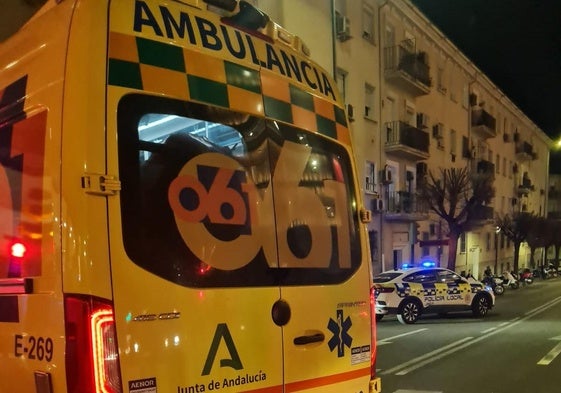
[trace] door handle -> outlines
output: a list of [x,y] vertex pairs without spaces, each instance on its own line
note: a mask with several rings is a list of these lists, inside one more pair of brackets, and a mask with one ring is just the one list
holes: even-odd
[[314,334],[295,337],[293,341],[295,345],[304,345],[312,343],[321,342],[325,340],[325,337],[323,333],[316,333]]

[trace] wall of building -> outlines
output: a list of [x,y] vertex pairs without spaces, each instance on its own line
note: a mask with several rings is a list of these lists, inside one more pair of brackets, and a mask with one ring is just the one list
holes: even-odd
[[[495,172],[495,197],[490,205],[492,217],[466,235],[459,244],[456,257],[456,270],[481,274],[487,265],[498,270],[512,267],[513,247],[496,229],[494,218],[525,210],[544,216],[547,210],[549,149],[552,142],[526,115],[407,0],[316,0],[296,3],[292,1],[256,0],[257,5],[290,31],[302,37],[311,50],[313,57],[335,75],[348,107],[352,108],[351,129],[359,178],[366,206],[373,211],[373,219],[368,228],[371,235],[372,263],[374,272],[391,269],[405,263],[418,263],[424,259],[431,259],[443,266],[447,265],[448,246],[420,247],[418,240],[438,240],[447,238],[447,227],[440,217],[409,204],[420,175],[416,164],[423,163],[434,174],[445,168],[469,166],[475,172],[482,164]],[[426,153],[419,150],[418,141],[405,141],[395,149],[390,146],[396,134],[403,136],[403,128],[415,128],[412,139],[428,134],[429,143]],[[413,54],[415,67],[407,69],[406,76],[392,71],[403,65],[398,60],[411,59]],[[472,121],[483,112],[489,127],[484,129],[472,127]],[[529,264],[529,249],[523,244],[520,255],[520,267]],[[407,84],[408,74],[416,75],[424,83]]]

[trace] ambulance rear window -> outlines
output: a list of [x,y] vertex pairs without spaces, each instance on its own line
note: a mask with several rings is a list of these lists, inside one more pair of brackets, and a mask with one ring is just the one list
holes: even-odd
[[357,205],[351,183],[351,164],[347,151],[332,140],[280,123],[210,106],[142,95],[128,95],[121,100],[118,110],[118,132],[123,240],[126,252],[134,263],[169,281],[189,287],[208,287],[334,284],[347,280],[359,267],[361,258],[358,233]]

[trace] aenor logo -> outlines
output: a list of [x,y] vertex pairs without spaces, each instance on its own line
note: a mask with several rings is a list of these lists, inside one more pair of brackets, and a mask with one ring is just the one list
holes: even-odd
[[[206,153],[197,156],[185,164],[168,188],[168,202],[172,209],[177,227],[184,242],[198,258],[213,267],[222,270],[235,270],[249,264],[261,250],[270,268],[327,268],[332,260],[333,241],[339,254],[339,267],[344,268],[350,267],[351,253],[349,235],[349,209],[344,182],[327,179],[322,181],[322,196],[301,180],[311,155],[311,147],[285,140],[269,182],[257,188],[250,174],[235,159],[219,153]],[[321,198],[329,198],[334,207],[329,215]],[[310,240],[302,243],[301,238]],[[282,263],[278,267],[277,259]]]
[[156,378],[147,378],[144,379],[129,381],[128,386],[129,384],[129,393],[138,393],[142,392],[143,393],[156,392]]

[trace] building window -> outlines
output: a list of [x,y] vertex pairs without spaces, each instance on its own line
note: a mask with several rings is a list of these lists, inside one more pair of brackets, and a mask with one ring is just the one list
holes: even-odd
[[491,233],[487,232],[486,235],[486,251],[490,251],[491,249]]
[[444,67],[439,66],[437,70],[437,87],[438,91],[446,95],[447,89],[445,85],[445,72]]
[[374,162],[366,161],[365,170],[365,191],[368,193],[375,193],[375,189],[376,181],[375,177],[376,173],[376,169],[375,164]]
[[[429,246],[426,246],[422,247],[422,257],[430,255],[430,248]],[[429,232],[423,231],[422,234],[422,240],[425,241],[429,240]]]
[[374,44],[374,38],[375,40],[374,33],[375,29],[374,28],[374,12],[371,6],[363,2],[362,25],[362,37],[366,40]]
[[460,235],[459,242],[460,253],[466,253],[466,234],[465,232]]
[[394,46],[396,42],[395,35],[395,28],[391,25],[388,22],[385,27],[385,46],[388,47],[392,47]]
[[444,124],[440,123],[438,123],[433,126],[433,137],[435,140],[437,144],[437,148],[441,150],[444,150]]
[[365,84],[364,91],[364,117],[369,119],[373,119],[374,117],[375,94],[375,88],[369,84]]
[[466,83],[464,83],[462,90],[462,106],[467,109],[469,105],[469,91],[468,84]]
[[450,132],[450,151],[452,158],[452,162],[454,162],[456,157],[457,151],[456,132],[454,129],[451,129]]
[[341,95],[344,102],[346,102],[346,96],[347,80],[348,72],[340,68],[337,68],[336,79],[338,89]]
[[347,12],[346,1],[344,0],[336,0],[334,3],[335,11],[339,13],[339,14],[343,16],[347,16]]
[[378,260],[378,232],[376,231],[369,231],[368,233],[369,237],[369,241],[371,253],[371,258],[373,262]]
[[495,159],[496,165],[496,173],[499,174],[500,174],[500,157],[498,153],[496,156],[496,161]]
[[503,176],[507,177],[506,165],[507,167],[507,162],[506,158],[503,158]]

